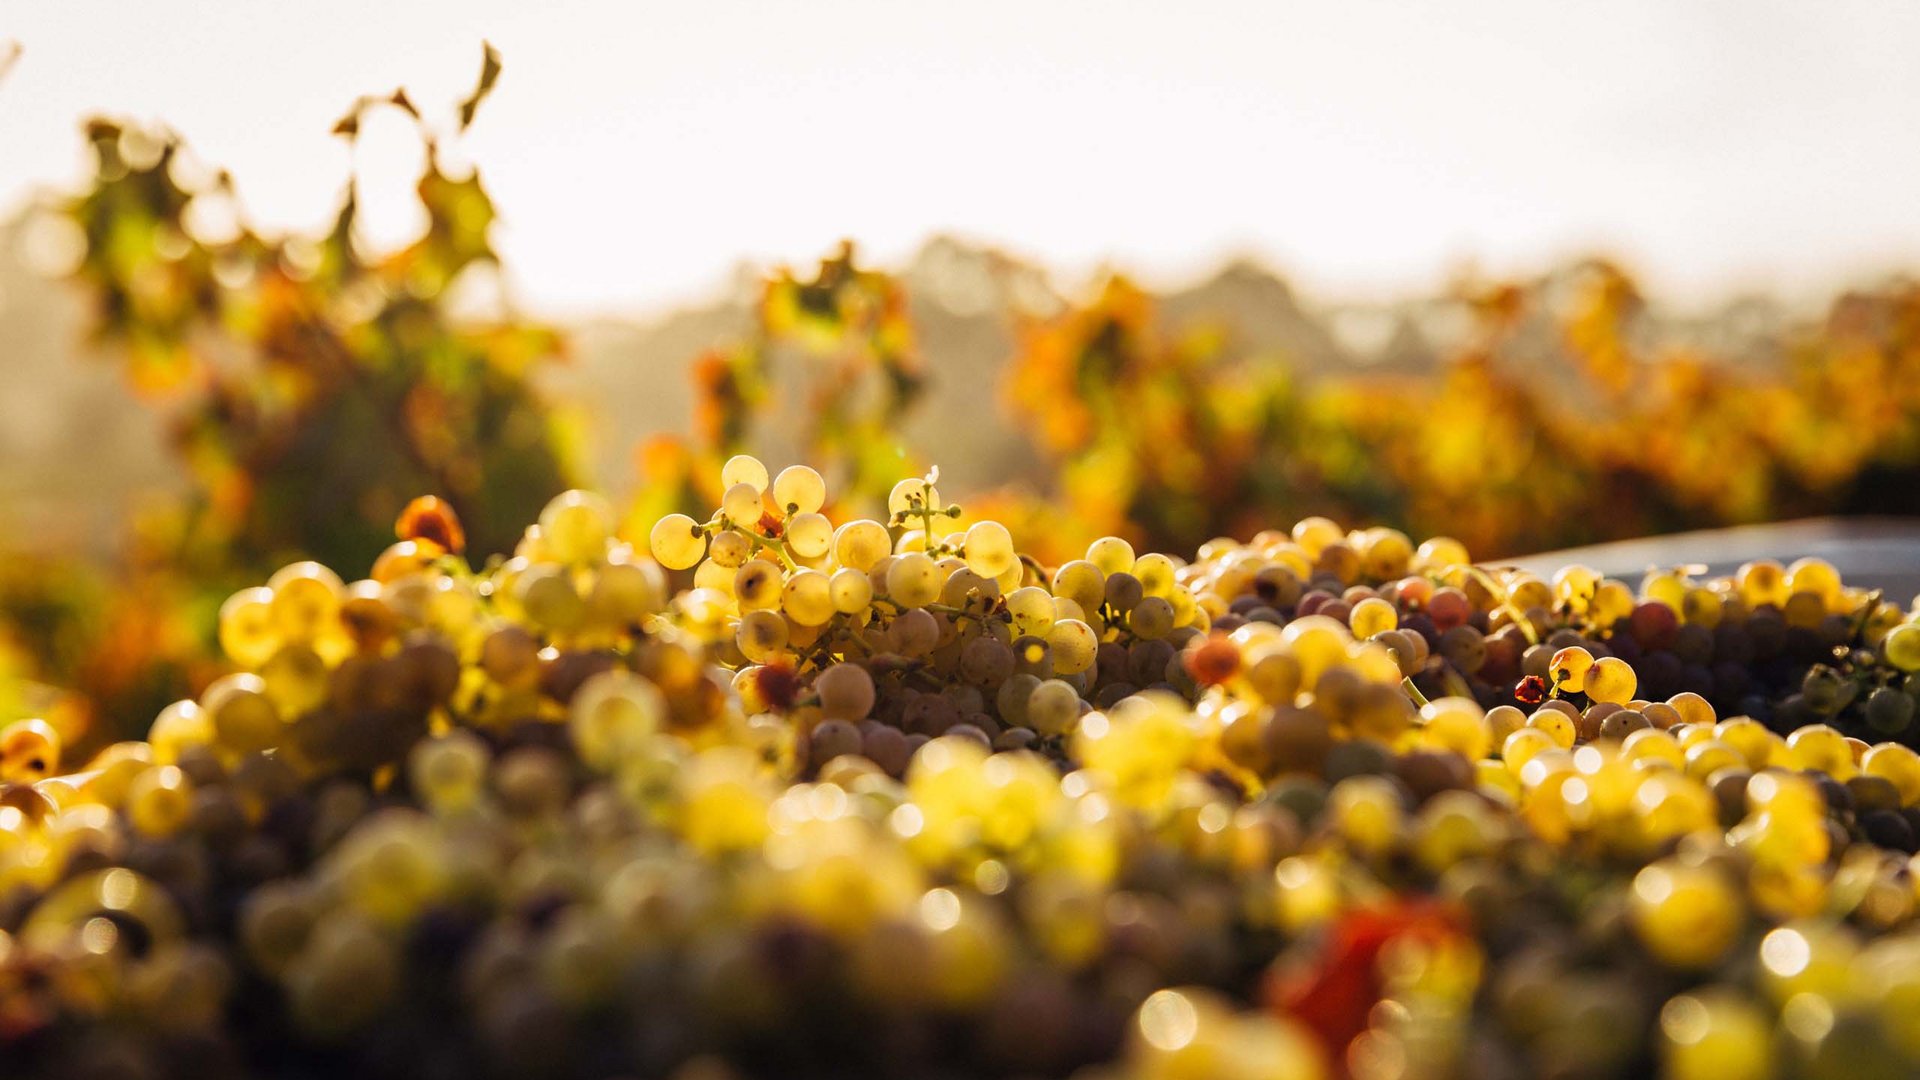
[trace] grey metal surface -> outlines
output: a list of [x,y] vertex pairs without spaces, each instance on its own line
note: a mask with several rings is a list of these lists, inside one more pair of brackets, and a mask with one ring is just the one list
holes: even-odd
[[1709,575],[1729,574],[1746,561],[1769,557],[1785,563],[1803,556],[1818,556],[1834,564],[1848,583],[1885,590],[1888,600],[1906,606],[1920,591],[1920,520],[1887,518],[1823,518],[1649,537],[1544,553],[1499,562],[1547,575],[1570,563],[1584,563],[1609,576],[1636,583],[1649,568],[1704,564]]

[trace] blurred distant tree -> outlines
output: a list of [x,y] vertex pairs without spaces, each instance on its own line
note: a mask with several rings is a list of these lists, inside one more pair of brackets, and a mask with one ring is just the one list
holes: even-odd
[[[320,237],[266,237],[247,227],[226,174],[200,183],[182,166],[179,138],[99,119],[86,128],[98,168],[92,186],[66,208],[85,235],[86,253],[76,276],[92,296],[96,334],[123,355],[133,386],[176,412],[175,446],[194,483],[181,539],[193,564],[266,569],[297,555],[344,567],[365,566],[388,540],[391,522],[408,499],[425,492],[443,496],[455,507],[481,552],[506,550],[548,497],[567,486],[573,474],[570,435],[529,380],[535,368],[562,358],[562,338],[550,327],[509,316],[480,325],[453,315],[449,301],[466,276],[499,272],[490,234],[496,212],[476,170],[457,176],[442,167],[439,137],[404,93],[360,100],[334,130],[353,141],[368,111],[391,107],[414,119],[426,148],[426,165],[415,190],[428,224],[419,240],[391,254],[371,257],[356,239],[359,185],[352,181],[330,231]],[[499,74],[498,58],[488,47],[479,86],[459,108],[458,131],[464,131]]]
[[1162,326],[1151,298],[1117,278],[1088,303],[1026,327],[1005,381],[1005,404],[1050,462],[1054,485],[1038,497],[1006,492],[978,505],[1004,520],[1028,522],[1039,553],[1064,557],[1105,531],[1129,535],[1159,550],[1186,550],[1219,534],[1245,535],[1313,513],[1460,538],[1478,555],[1494,556],[1693,528],[1854,511],[1920,513],[1920,286],[1904,282],[1839,298],[1826,322],[1795,338],[1785,370],[1765,370],[1740,358],[1648,344],[1636,330],[1645,304],[1630,277],[1609,262],[1594,259],[1550,280],[1465,285],[1451,301],[1467,318],[1469,332],[1431,371],[1384,377],[1344,375],[1296,385],[1283,361],[1233,355],[1219,338]]
[[893,482],[916,471],[900,428],[924,386],[924,375],[902,285],[894,276],[857,266],[853,244],[845,243],[807,280],[784,268],[767,277],[757,305],[752,331],[742,340],[699,356],[691,369],[695,396],[692,440],[662,435],[641,447],[639,463],[643,484],[632,511],[628,533],[642,538],[655,519],[671,512],[702,512],[716,502],[720,493],[696,487],[717,482],[719,464],[735,453],[750,452],[774,427],[793,440],[802,460],[830,474],[832,489],[855,503],[882,504]]
[[[549,498],[575,480],[574,430],[531,381],[540,367],[563,361],[563,337],[554,329],[507,312],[479,319],[455,310],[457,296],[499,268],[491,239],[495,208],[477,173],[445,168],[441,136],[403,92],[358,101],[334,131],[351,142],[372,109],[395,109],[411,118],[425,147],[425,165],[414,190],[427,224],[419,239],[390,254],[371,254],[355,234],[361,194],[355,177],[325,234],[266,236],[248,226],[229,175],[200,176],[178,135],[102,118],[86,125],[96,171],[85,190],[55,208],[85,242],[74,277],[91,303],[94,336],[123,362],[131,386],[172,421],[172,447],[190,481],[186,500],[137,517],[123,541],[121,565],[107,570],[73,560],[9,558],[0,569],[0,642],[25,658],[13,669],[79,693],[101,739],[144,730],[156,710],[219,671],[211,643],[215,609],[227,593],[296,558],[315,558],[346,571],[366,567],[392,539],[392,522],[410,498],[435,493],[454,506],[479,554],[507,551]],[[453,135],[464,133],[500,74],[499,59],[489,45],[474,92],[458,104]]]
[[[1287,366],[1235,359],[1217,333],[1171,332],[1156,319],[1153,298],[1123,277],[1109,279],[1091,303],[1024,327],[1017,361],[1007,368],[1002,402],[1042,454],[1056,462],[1055,516],[1068,519],[1049,523],[1044,506],[1033,530],[1040,535],[1077,534],[1100,522],[1141,538],[1214,534],[1259,529],[1261,509],[1297,504],[1313,478],[1300,474],[1303,394]],[[991,512],[1018,515],[1018,508],[995,501]]]

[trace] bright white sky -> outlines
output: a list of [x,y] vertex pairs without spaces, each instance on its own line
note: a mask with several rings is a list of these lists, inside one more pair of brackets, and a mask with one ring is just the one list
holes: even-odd
[[[0,31],[26,51],[0,89],[0,209],[79,175],[79,119],[96,110],[166,121],[235,175],[255,220],[270,226],[318,226],[333,208],[348,160],[327,129],[356,95],[404,84],[424,107],[451,104],[472,82],[483,36],[501,48],[506,74],[464,149],[486,174],[506,219],[501,243],[523,298],[553,314],[632,312],[705,295],[740,261],[807,261],[850,235],[883,260],[905,257],[930,233],[949,230],[1081,274],[1104,260],[1174,281],[1237,253],[1263,254],[1312,293],[1354,296],[1425,290],[1468,257],[1493,270],[1537,269],[1558,256],[1600,248],[1620,255],[1667,295],[1702,302],[1754,285],[1794,293],[1920,262],[1920,3],[1616,0],[1576,5],[1517,0],[1250,2],[804,2],[559,3],[552,0],[327,0],[8,0]],[[403,190],[411,164],[401,128],[381,125],[360,152],[373,189]],[[374,226],[394,238],[408,221],[376,204]]]

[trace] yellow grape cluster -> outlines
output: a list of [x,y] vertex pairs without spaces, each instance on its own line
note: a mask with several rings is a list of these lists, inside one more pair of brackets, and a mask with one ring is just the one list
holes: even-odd
[[[611,1061],[634,1074],[764,1076],[767,1047],[861,1074],[864,1041],[834,1042],[832,1023],[955,1024],[965,1043],[889,1044],[897,1067],[980,1075],[1243,1078],[1387,1075],[1416,1057],[1439,1075],[1518,1073],[1767,1077],[1780,1068],[1816,1075],[1859,1047],[1895,1071],[1917,1068],[1920,757],[1908,744],[1907,612],[1844,585],[1825,563],[1752,564],[1725,581],[1657,571],[1635,588],[1574,566],[1548,579],[1473,563],[1459,543],[1307,519],[1291,530],[1205,544],[1190,562],[1104,538],[1059,567],[1026,558],[996,522],[964,519],[928,475],[896,486],[885,516],[834,522],[820,474],[737,457],[712,516],[661,518],[640,550],[620,536],[606,502],[580,491],[556,497],[509,557],[472,568],[444,505],[416,506],[364,581],[298,562],[223,606],[219,636],[236,670],[157,716],[148,737],[71,760],[57,730],[34,720],[0,731],[1,1014],[155,1053],[170,1033],[348,1061],[433,999],[460,1036],[416,1039],[413,1061],[583,1076]],[[224,1026],[244,985],[272,988],[245,1040]],[[59,1076],[77,1060],[54,1048],[24,1072]],[[618,1034],[595,1025],[644,999],[645,1016]],[[1646,694],[1704,672],[1712,690]],[[1769,706],[1766,719],[1722,708],[1733,697]]]

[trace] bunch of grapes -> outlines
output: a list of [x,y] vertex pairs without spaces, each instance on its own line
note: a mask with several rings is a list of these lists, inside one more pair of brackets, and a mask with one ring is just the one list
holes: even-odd
[[1102,537],[1085,555],[1050,571],[1019,555],[1007,527],[987,519],[959,528],[960,508],[944,503],[933,476],[899,481],[888,498],[889,520],[858,519],[835,527],[821,512],[827,489],[817,471],[793,466],[773,477],[759,460],[741,454],[725,463],[723,503],[705,524],[677,513],[658,520],[649,534],[653,553],[668,569],[692,571],[693,588],[675,601],[679,627],[709,646],[735,674],[734,686],[749,704],[786,706],[808,737],[799,747],[804,764],[817,768],[841,754],[860,754],[897,778],[925,742],[948,733],[996,750],[1032,749],[1063,760],[1064,740],[1084,714],[1149,688],[1192,696],[1196,686],[1179,660],[1180,649],[1202,636],[1207,620],[1166,555],[1139,556],[1123,539]]
[[821,475],[734,457],[710,517],[665,516],[637,546],[592,493],[557,496],[508,557],[473,567],[452,511],[430,498],[412,504],[364,581],[298,562],[225,603],[219,634],[234,671],[154,719],[147,738],[78,754],[41,720],[0,729],[0,1059],[22,1076],[1063,1077],[1122,1079],[1897,1076],[1920,1070],[1919,755],[1909,746],[1920,624],[1817,561],[1751,564],[1725,582],[1657,571],[1635,588],[1574,566],[1548,580],[1472,561],[1459,543],[1325,521],[1204,545],[1191,562],[1100,538],[1078,559],[1041,566],[995,521],[965,519],[927,475],[895,486],[884,518],[832,522]]

